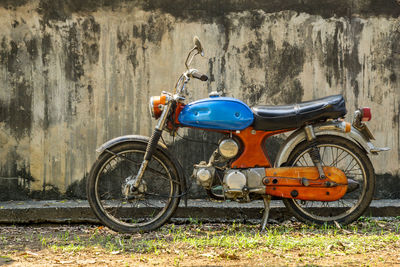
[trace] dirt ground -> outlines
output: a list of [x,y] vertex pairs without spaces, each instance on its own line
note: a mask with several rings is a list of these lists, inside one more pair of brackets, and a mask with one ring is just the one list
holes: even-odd
[[216,224],[196,222],[178,225],[170,224],[155,232],[129,235],[116,233],[104,227],[96,225],[20,225],[16,226],[0,225],[0,266],[170,266],[344,266],[400,266],[400,244],[399,227],[400,219],[380,220],[362,219],[348,227],[309,226],[290,221],[279,224],[269,225],[268,231],[264,233],[258,232],[258,225],[228,224]]

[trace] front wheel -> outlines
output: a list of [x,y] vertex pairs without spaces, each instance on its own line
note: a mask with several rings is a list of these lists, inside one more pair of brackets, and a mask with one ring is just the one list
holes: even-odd
[[115,146],[102,154],[94,164],[87,181],[87,196],[91,207],[98,219],[104,224],[115,231],[127,233],[151,231],[163,225],[171,217],[178,206],[180,200],[179,196],[180,192],[179,181],[176,168],[171,160],[163,153],[157,149],[154,153],[146,169],[141,182],[141,193],[126,196],[124,192],[126,181],[132,177],[135,177],[143,160],[146,149],[146,144],[141,142],[126,142]]
[[[344,138],[336,136],[325,135],[317,137],[317,145],[321,158],[321,164],[324,166],[333,166],[338,168],[344,172],[349,182],[348,192],[339,200],[330,202],[316,201],[307,201],[292,199],[284,199],[284,204],[294,215],[299,220],[306,223],[313,223],[320,224],[337,222],[345,225],[351,223],[362,215],[368,207],[372,199],[375,186],[375,176],[373,166],[367,155],[359,146]],[[297,145],[289,157],[286,166],[314,166],[309,154],[310,148],[308,142],[305,141]]]

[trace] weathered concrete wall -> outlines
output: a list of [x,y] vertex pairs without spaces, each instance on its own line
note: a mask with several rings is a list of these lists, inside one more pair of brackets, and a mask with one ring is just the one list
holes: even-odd
[[[96,157],[95,148],[110,138],[126,134],[150,135],[155,122],[150,120],[147,107],[148,98],[172,87],[178,75],[183,71],[186,54],[191,47],[193,35],[198,35],[206,48],[206,58],[196,58],[195,67],[208,73],[211,79],[208,83],[192,82],[189,100],[206,97],[209,91],[218,90],[229,96],[240,98],[250,105],[259,104],[284,104],[340,93],[346,97],[350,120],[356,106],[371,106],[374,118],[369,125],[377,140],[377,146],[390,146],[392,150],[372,159],[381,182],[380,196],[400,196],[400,132],[399,128],[400,96],[400,6],[395,0],[307,1],[242,1],[236,0],[202,1],[116,1],[66,0],[18,1],[0,0],[0,171],[1,199],[79,197],[84,195],[84,179]],[[187,141],[179,140],[175,151],[186,154],[180,158],[189,175],[192,164],[209,157],[212,145],[192,144],[189,152]],[[192,138],[204,138],[203,133],[183,131]],[[269,142],[275,152],[282,139],[276,138]],[[218,137],[205,133],[213,142]]]

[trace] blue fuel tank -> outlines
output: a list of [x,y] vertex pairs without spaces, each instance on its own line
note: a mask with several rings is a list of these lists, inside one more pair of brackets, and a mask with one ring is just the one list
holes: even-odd
[[227,97],[211,97],[190,103],[183,108],[178,118],[181,125],[206,129],[227,130],[242,130],[250,126],[253,122],[254,118],[253,113],[249,107],[243,102],[233,98]]

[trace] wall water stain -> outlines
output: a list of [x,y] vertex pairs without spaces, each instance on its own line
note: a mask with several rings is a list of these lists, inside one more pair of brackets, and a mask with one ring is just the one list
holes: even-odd
[[[399,178],[400,142],[399,118],[400,106],[400,25],[399,21],[400,7],[396,1],[386,0],[319,1],[309,0],[262,1],[210,0],[192,1],[170,0],[98,1],[56,0],[18,1],[0,0],[0,176],[14,179],[0,179],[0,185],[8,188],[7,194],[0,195],[0,199],[47,198],[85,198],[85,180],[96,157],[95,149],[108,139],[125,134],[150,135],[155,123],[150,117],[147,106],[149,97],[173,87],[177,77],[183,70],[187,51],[192,48],[192,35],[198,35],[205,46],[206,58],[196,58],[193,66],[207,73],[210,78],[208,83],[191,81],[187,102],[206,97],[212,91],[241,99],[251,106],[261,104],[289,104],[338,93],[345,95],[349,112],[346,119],[350,121],[357,106],[371,106],[374,118],[369,125],[376,138],[375,145],[392,147],[390,152],[371,158],[379,176],[377,198],[384,194],[398,197],[395,186]],[[192,165],[208,158],[216,146],[211,144],[179,139],[172,150],[179,156],[188,180],[192,173]],[[217,143],[221,135],[188,129],[181,134],[188,138]],[[269,157],[274,158],[286,135],[269,139],[267,146],[271,150]],[[195,197],[206,196],[201,188],[193,184],[192,193]],[[165,137],[171,145],[173,139]]]

